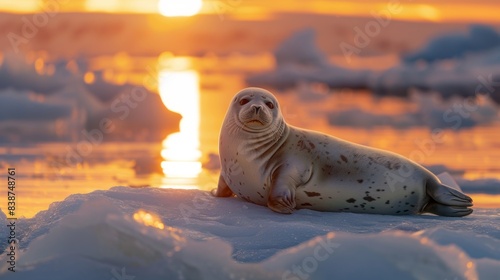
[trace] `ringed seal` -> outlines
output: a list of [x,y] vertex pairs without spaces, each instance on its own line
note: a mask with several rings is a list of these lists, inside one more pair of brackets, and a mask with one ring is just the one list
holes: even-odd
[[420,165],[395,153],[360,145],[320,133],[295,127],[287,124],[283,118],[277,100],[269,91],[259,88],[246,88],[237,93],[231,102],[221,129],[219,145],[221,165],[221,170],[217,189],[212,191],[213,196],[226,197],[235,195],[245,200],[268,207],[276,212],[289,214],[296,209],[304,208],[322,211],[344,211],[351,212],[401,215],[427,212],[445,216],[464,216],[472,213],[472,199],[463,193],[441,183],[435,175]]

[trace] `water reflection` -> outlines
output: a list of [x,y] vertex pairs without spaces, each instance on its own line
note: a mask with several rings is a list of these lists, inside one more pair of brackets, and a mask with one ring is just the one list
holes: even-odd
[[162,183],[162,187],[169,188],[197,188],[197,179],[202,171],[199,130],[200,130],[200,111],[199,78],[197,72],[189,68],[189,59],[177,57],[175,58],[167,58],[169,62],[161,61],[159,62],[168,65],[159,73],[159,90],[163,102],[168,109],[182,115],[182,119],[180,122],[180,131],[169,135],[163,142],[163,148],[161,155],[164,160],[161,165],[165,176]]

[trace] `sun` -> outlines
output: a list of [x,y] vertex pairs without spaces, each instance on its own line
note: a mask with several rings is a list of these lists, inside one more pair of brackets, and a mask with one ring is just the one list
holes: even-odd
[[160,0],[158,3],[158,8],[161,15],[169,17],[183,17],[192,16],[196,14],[201,10],[202,4],[202,0]]

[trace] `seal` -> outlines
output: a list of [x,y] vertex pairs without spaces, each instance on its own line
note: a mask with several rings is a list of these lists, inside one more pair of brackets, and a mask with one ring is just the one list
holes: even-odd
[[237,93],[233,99],[226,114],[221,130],[219,143],[221,170],[217,189],[213,190],[212,195],[219,197],[229,197],[235,195],[247,201],[268,207],[276,212],[290,214],[296,209],[304,208],[321,211],[339,211],[397,215],[422,213],[426,212],[444,216],[464,216],[472,213],[472,199],[461,192],[441,183],[435,175],[420,165],[398,154],[353,143],[324,134],[288,125],[281,114],[280,106],[275,96],[268,91],[260,88],[246,88]]

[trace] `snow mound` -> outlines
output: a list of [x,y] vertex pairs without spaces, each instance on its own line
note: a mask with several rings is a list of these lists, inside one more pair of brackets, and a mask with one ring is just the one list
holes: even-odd
[[22,249],[16,252],[16,273],[9,272],[9,263],[2,263],[0,274],[2,279],[222,279],[303,279],[366,278],[375,275],[380,279],[496,279],[500,268],[500,210],[477,209],[471,216],[463,218],[448,218],[429,215],[413,216],[393,216],[346,213],[327,213],[301,209],[290,215],[280,215],[266,208],[235,198],[214,198],[204,191],[117,187],[106,191],[98,191],[84,195],[72,195],[62,202],[55,203],[47,210],[30,219],[17,220],[17,233]]

